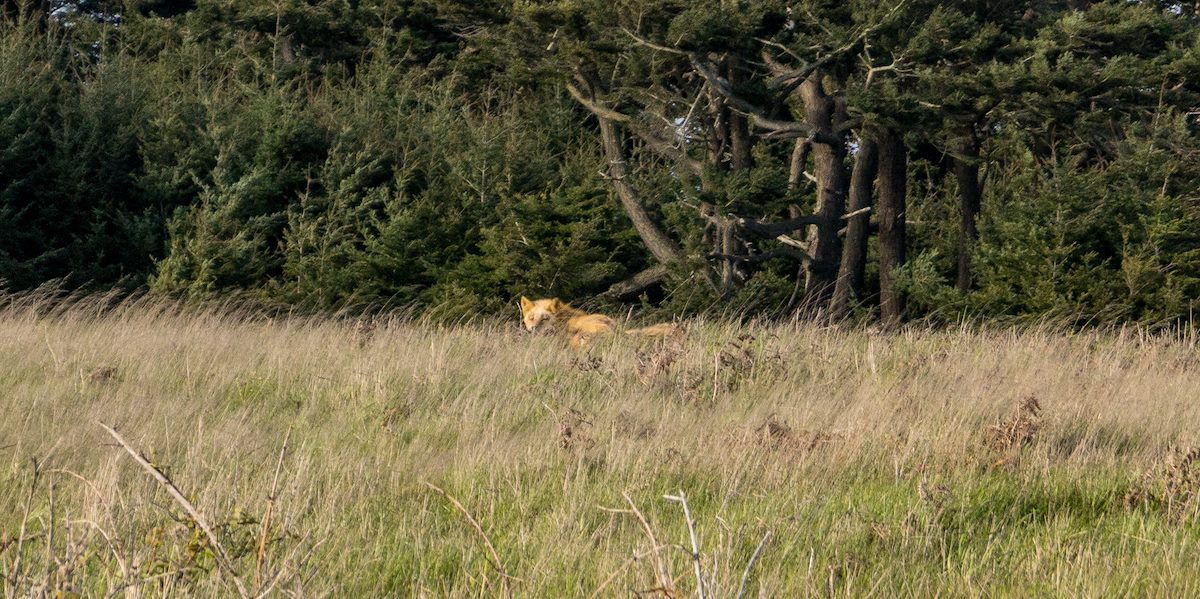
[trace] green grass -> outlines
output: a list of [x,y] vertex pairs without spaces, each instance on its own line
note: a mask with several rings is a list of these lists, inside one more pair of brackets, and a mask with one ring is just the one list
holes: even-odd
[[[384,320],[370,335],[336,319],[262,319],[138,300],[101,310],[98,298],[56,310],[34,297],[8,297],[0,311],[0,571],[6,596],[231,596],[234,575],[253,592],[279,574],[273,594],[308,596],[501,596],[504,586],[483,539],[459,510],[425,483],[440,487],[471,513],[498,554],[515,597],[545,597],[698,594],[683,506],[663,496],[685,493],[695,524],[707,597],[734,597],[759,540],[772,534],[748,578],[746,597],[1194,596],[1200,593],[1197,512],[1200,469],[1171,448],[1192,446],[1199,421],[1200,358],[1195,340],[1141,334],[915,330],[896,334],[798,324],[741,328],[719,323],[690,323],[682,341],[646,346],[619,337],[575,353],[557,338],[521,335],[511,322],[448,327]],[[168,475],[200,512],[231,559],[230,572],[221,573],[208,542],[178,504],[97,423],[109,424]],[[1009,448],[993,448],[989,427],[1013,417],[1019,400],[1032,396],[1042,405],[1032,433]],[[283,439],[287,441],[261,569],[255,559]],[[638,561],[628,558],[651,549],[650,536],[631,507],[641,513],[661,548]],[[1152,490],[1145,502],[1126,501],[1132,488]]]

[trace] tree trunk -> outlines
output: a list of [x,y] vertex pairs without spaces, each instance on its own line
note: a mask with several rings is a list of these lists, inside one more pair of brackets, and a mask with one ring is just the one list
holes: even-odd
[[[747,118],[743,115],[727,109],[726,116],[728,125],[731,157],[730,162],[730,168],[735,171],[750,168],[752,164],[752,156],[751,152],[753,140],[750,134]],[[742,79],[742,73],[740,61],[737,57],[731,57],[727,62],[727,80],[735,87]]]
[[608,174],[625,211],[638,234],[657,261],[664,264],[682,261],[683,254],[679,246],[659,229],[646,211],[636,191],[628,180],[628,171],[624,153],[623,141],[613,120],[598,116],[605,155],[609,165]]
[[971,253],[978,238],[977,221],[981,206],[981,185],[979,179],[979,145],[977,139],[973,136],[961,139],[952,158],[954,173],[958,183],[960,198],[960,221],[957,252],[958,256],[957,289],[967,291],[973,286],[972,261]]
[[[844,318],[849,312],[854,301],[862,296],[869,233],[870,213],[864,212],[849,219],[847,225],[838,277],[831,302],[831,315],[835,318]],[[877,142],[869,136],[864,136],[858,149],[850,184],[847,213],[851,214],[870,207],[872,191],[877,172]]]
[[[809,236],[809,252],[813,258],[807,264],[805,293],[803,303],[805,309],[815,313],[827,308],[837,279],[841,254],[841,244],[838,235],[846,200],[846,176],[843,164],[845,144],[814,143],[811,153],[818,190],[816,212],[820,220]],[[799,89],[804,105],[806,123],[822,134],[833,135],[833,120],[838,104],[824,92],[819,71],[813,74]]]
[[895,270],[906,262],[906,185],[907,157],[903,141],[897,131],[887,130],[879,138],[878,176],[879,190],[878,215],[880,254],[880,315],[884,326],[894,326],[901,321],[905,307],[904,297],[895,289]]

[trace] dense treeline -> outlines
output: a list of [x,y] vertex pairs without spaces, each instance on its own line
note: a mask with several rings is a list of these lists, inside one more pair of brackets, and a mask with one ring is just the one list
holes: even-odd
[[517,294],[554,294],[574,300],[652,301],[675,313],[731,308],[755,313],[849,315],[892,322],[919,317],[1064,316],[1082,322],[1129,320],[1161,323],[1189,317],[1200,288],[1200,30],[1196,5],[1170,2],[1055,2],[560,0],[537,2],[443,0],[4,1],[0,26],[0,277],[13,290],[57,279],[67,286],[122,286],[199,299],[236,292],[270,304],[316,309],[410,304],[449,315],[504,309]]

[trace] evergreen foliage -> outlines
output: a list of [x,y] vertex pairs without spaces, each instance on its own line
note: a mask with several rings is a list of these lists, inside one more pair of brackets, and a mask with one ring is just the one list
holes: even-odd
[[[265,305],[310,310],[412,305],[450,318],[508,309],[517,295],[557,295],[573,301],[652,299],[665,311],[773,314],[844,312],[837,298],[852,298],[860,316],[872,318],[882,295],[907,298],[906,318],[1004,317],[1169,323],[1190,317],[1200,288],[1200,81],[1200,27],[1193,6],[1151,2],[721,2],[376,0],[341,1],[143,0],[132,2],[5,2],[0,18],[0,278],[13,290],[57,280],[66,286],[138,288],[203,300],[237,292]],[[842,253],[847,196],[862,144],[898,134],[907,170],[899,268],[877,261],[898,251],[871,236],[862,285],[843,293],[828,289]],[[628,292],[621,286],[658,268],[660,273]]]

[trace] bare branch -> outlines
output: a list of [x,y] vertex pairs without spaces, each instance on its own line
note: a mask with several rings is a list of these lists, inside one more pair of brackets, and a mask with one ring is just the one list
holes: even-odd
[[656,265],[637,273],[631,277],[610,286],[603,295],[616,298],[623,298],[636,294],[661,281],[666,277],[669,271],[665,265]]
[[676,48],[672,48],[653,43],[638,35],[624,27],[620,27],[621,31],[633,39],[637,45],[644,46],[654,50],[686,57],[691,56],[688,52]]
[[809,249],[809,245],[793,238],[787,235],[782,235],[782,234],[774,238],[779,242],[807,253]]
[[770,132],[767,137],[783,139],[798,137],[810,137],[814,142],[832,145],[845,143],[840,136],[825,134],[804,123],[771,119],[761,112],[755,105],[736,94],[731,83],[720,75],[712,64],[696,55],[690,55],[693,67],[719,95],[723,97],[733,108],[747,117],[753,126]]
[[[621,493],[634,514],[638,519],[642,525],[650,541],[652,549],[660,546],[653,531],[646,519],[627,492]],[[659,584],[665,589],[669,589],[673,587],[673,578],[671,575],[666,561],[662,559],[658,552],[652,552],[658,570],[659,580]]]
[[606,107],[586,97],[575,85],[568,83],[566,86],[568,93],[578,102],[594,114],[598,116],[615,122],[628,123],[632,120],[629,116]]
[[271,520],[278,492],[278,485],[284,459],[292,431],[289,427],[282,445],[274,474],[271,490],[268,496],[268,502],[264,517],[262,522],[256,556],[254,583],[256,587],[260,585],[261,581],[262,568],[265,560],[267,542]]
[[691,542],[692,552],[691,556],[694,566],[694,571],[698,586],[697,591],[699,599],[705,599],[705,593],[704,580],[701,567],[701,558],[693,519],[685,496],[681,489],[677,496],[664,496],[665,499],[679,502],[683,508]]
[[247,599],[251,596],[233,569],[227,553],[212,530],[197,509],[165,474],[141,455],[112,428],[97,420],[98,425],[102,427],[132,458],[167,490],[169,495],[184,509],[195,524],[204,534],[213,552],[220,570],[231,578],[239,594],[243,599]]
[[869,206],[856,210],[846,214],[841,217],[842,220],[848,220],[857,216],[870,213],[873,209]]

